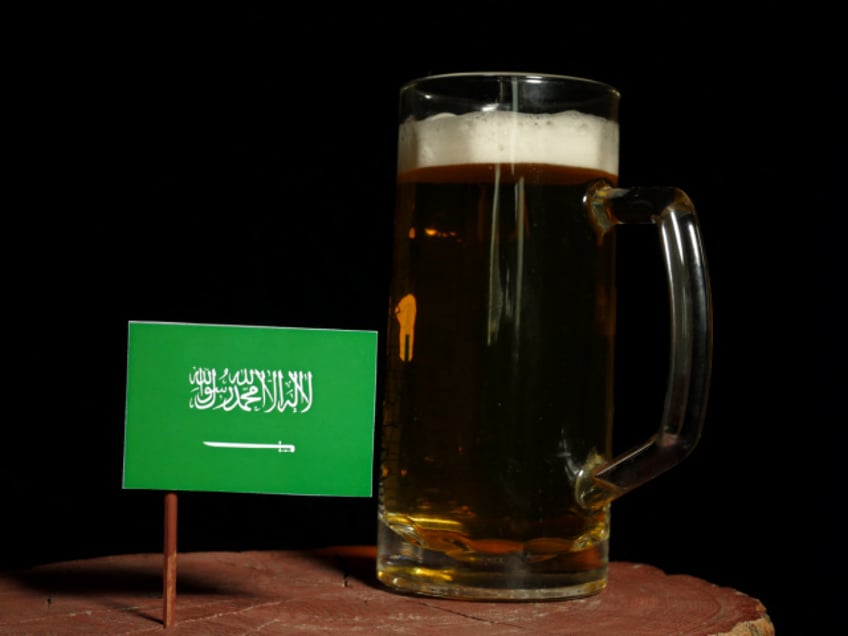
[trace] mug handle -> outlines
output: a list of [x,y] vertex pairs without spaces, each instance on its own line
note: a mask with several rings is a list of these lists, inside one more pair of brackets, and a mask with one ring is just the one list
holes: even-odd
[[587,509],[599,508],[676,465],[692,451],[701,435],[709,387],[712,356],[712,313],[710,285],[697,216],[693,204],[685,193],[678,189],[659,187],[621,189],[603,182],[597,184],[587,195],[586,203],[602,230],[607,231],[617,224],[632,223],[655,223],[660,233],[669,287],[671,340],[669,380],[659,431],[646,442],[604,463],[585,467],[576,480],[576,499]]

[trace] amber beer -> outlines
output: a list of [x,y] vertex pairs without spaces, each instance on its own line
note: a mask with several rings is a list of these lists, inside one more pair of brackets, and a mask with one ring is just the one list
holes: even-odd
[[[548,117],[477,113],[404,124],[401,135],[383,423],[378,575],[389,586],[410,591],[469,598],[548,598],[587,595],[605,585],[610,507],[587,511],[574,500],[577,476],[610,457],[611,443],[614,314],[614,234],[595,218],[583,200],[593,184],[616,181],[617,125],[575,113]],[[572,144],[556,144],[551,141],[571,135]],[[563,157],[555,147],[568,146]]]

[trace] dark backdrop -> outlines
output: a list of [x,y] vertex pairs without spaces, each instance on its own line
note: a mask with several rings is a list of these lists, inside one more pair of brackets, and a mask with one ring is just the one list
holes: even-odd
[[[808,633],[829,619],[835,596],[827,584],[839,556],[834,529],[838,418],[835,409],[838,327],[844,320],[824,294],[837,275],[837,208],[827,194],[836,177],[835,140],[845,108],[827,71],[836,43],[814,7],[785,14],[728,12],[655,3],[623,10],[536,7],[534,2],[451,3],[424,12],[419,6],[348,9],[319,6],[276,12],[247,8],[145,9],[27,16],[15,24],[26,40],[11,59],[22,85],[5,99],[19,108],[9,125],[22,145],[12,170],[4,236],[6,345],[11,354],[3,464],[8,492],[0,567],[15,568],[64,559],[161,549],[162,493],[121,490],[127,320],[152,320],[363,329],[386,329],[398,87],[410,79],[440,71],[515,70],[576,75],[608,82],[622,91],[621,185],[676,185],[689,193],[699,209],[712,277],[715,309],[715,362],[710,406],[701,445],[684,464],[613,505],[612,558],[643,562],[738,589],[763,601],[781,633]],[[180,497],[180,550],[268,549],[375,541],[375,500],[184,493]],[[623,437],[646,437],[657,426],[668,354],[665,294],[654,230],[630,229],[621,239],[617,428]]]

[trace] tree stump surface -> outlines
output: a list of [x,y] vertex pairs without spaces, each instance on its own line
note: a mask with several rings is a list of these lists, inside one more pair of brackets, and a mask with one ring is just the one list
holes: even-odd
[[[608,588],[594,597],[563,601],[529,602],[470,602],[398,595],[388,591],[375,579],[375,548],[354,546],[302,551],[203,552],[178,554],[175,622],[166,634],[309,634],[333,632],[358,633],[497,635],[518,634],[616,635],[773,636],[774,628],[763,605],[754,597],[686,575],[669,575],[650,565],[620,562],[610,563]],[[44,565],[27,570],[0,572],[0,634],[44,633],[127,634],[158,633],[163,629],[162,554],[140,554],[105,557]]]

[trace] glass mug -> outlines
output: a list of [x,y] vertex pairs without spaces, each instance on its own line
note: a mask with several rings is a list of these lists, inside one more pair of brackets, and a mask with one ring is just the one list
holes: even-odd
[[[377,566],[378,579],[395,591],[461,599],[536,600],[592,595],[606,587],[610,502],[679,462],[692,450],[700,436],[710,377],[712,338],[709,280],[695,210],[685,193],[673,188],[618,188],[618,92],[610,86],[589,80],[553,75],[476,73],[433,76],[411,82],[401,89],[397,193],[382,435]],[[669,280],[672,334],[669,382],[659,431],[641,446],[612,458],[613,354],[615,323],[615,227],[621,223],[654,223],[659,228]]]

